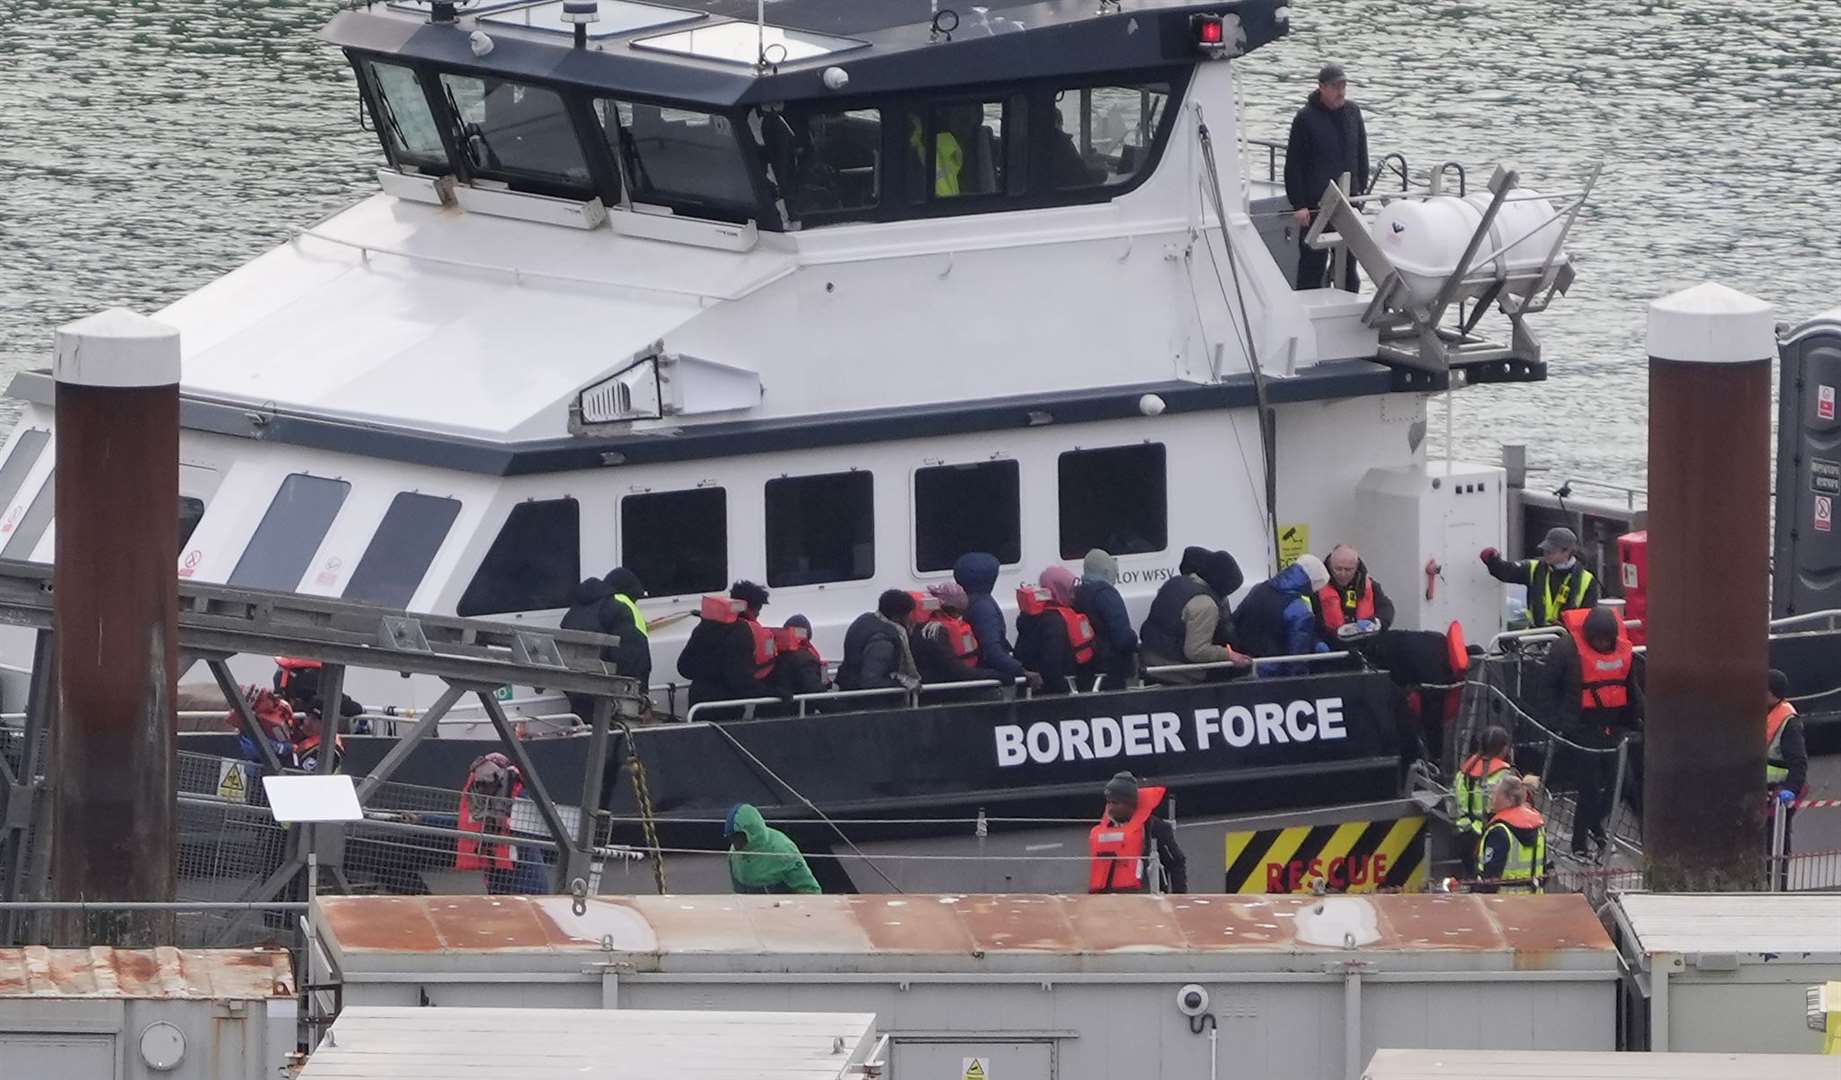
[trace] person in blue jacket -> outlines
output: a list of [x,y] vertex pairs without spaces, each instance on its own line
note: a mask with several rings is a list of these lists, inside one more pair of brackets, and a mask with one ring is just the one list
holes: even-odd
[[1087,616],[1093,626],[1096,650],[1095,665],[1102,673],[1101,690],[1124,689],[1136,670],[1139,642],[1128,611],[1116,584],[1120,575],[1117,558],[1102,549],[1094,548],[1085,555],[1081,581],[1073,596],[1073,609]]
[[[1309,598],[1328,584],[1330,577],[1320,558],[1306,553],[1271,578],[1252,587],[1235,614],[1235,628],[1242,650],[1254,657],[1302,655],[1331,650],[1317,633],[1316,618]],[[1310,668],[1304,663],[1258,664],[1257,672],[1263,676],[1305,674]]]
[[965,590],[968,600],[965,617],[979,643],[980,666],[995,671],[1004,679],[1025,678],[1032,690],[1041,688],[1042,678],[1038,673],[1027,670],[1014,654],[1007,633],[1007,620],[992,594],[1002,565],[994,555],[983,552],[971,552],[960,557],[953,566],[954,580]]

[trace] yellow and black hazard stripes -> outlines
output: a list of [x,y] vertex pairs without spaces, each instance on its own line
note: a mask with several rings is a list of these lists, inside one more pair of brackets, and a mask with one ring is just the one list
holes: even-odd
[[1225,857],[1225,893],[1282,893],[1311,891],[1314,881],[1321,879],[1329,892],[1372,892],[1382,888],[1415,891],[1423,888],[1426,872],[1423,863],[1426,822],[1422,817],[1227,833]]

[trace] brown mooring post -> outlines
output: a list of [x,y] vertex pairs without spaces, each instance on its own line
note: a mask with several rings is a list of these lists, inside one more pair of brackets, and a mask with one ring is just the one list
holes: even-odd
[[[180,346],[177,330],[123,309],[112,309],[64,326],[56,334],[55,620],[58,706],[51,748],[52,823],[51,900],[173,901],[176,892],[175,747],[177,497]],[[57,920],[58,944],[173,944],[171,914],[97,912]]]
[[1651,302],[1648,321],[1649,385],[1649,566],[1652,583],[1647,614],[1647,707],[1643,829],[1649,888],[1672,891],[1747,890],[1760,887],[1765,850],[1762,723],[1768,662],[1769,423],[1775,338],[1771,305],[1719,285],[1705,284]]

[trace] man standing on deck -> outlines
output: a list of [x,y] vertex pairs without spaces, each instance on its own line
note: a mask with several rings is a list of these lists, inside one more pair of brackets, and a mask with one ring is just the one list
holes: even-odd
[[1579,540],[1571,528],[1551,528],[1538,546],[1539,558],[1513,563],[1502,559],[1495,547],[1484,548],[1480,556],[1489,573],[1500,582],[1526,585],[1530,627],[1558,626],[1565,611],[1577,609],[1592,610],[1600,601],[1600,588],[1595,576],[1578,561]]
[[1141,786],[1128,770],[1113,776],[1104,787],[1106,808],[1099,822],[1090,830],[1090,858],[1089,893],[1142,893],[1151,891],[1152,873],[1159,874],[1165,886],[1162,891],[1181,894],[1187,892],[1187,859],[1177,844],[1172,824],[1152,813],[1165,797],[1166,789],[1161,786]]
[[[1788,676],[1778,668],[1768,671],[1768,711],[1765,719],[1766,763],[1765,776],[1767,791],[1773,802],[1787,793],[1791,804],[1785,808],[1784,855],[1789,855],[1791,830],[1795,813],[1794,800],[1801,798],[1807,784],[1808,762],[1804,723],[1789,699],[1790,687]],[[1779,889],[1787,888],[1788,860],[1775,868]]]
[[[1350,189],[1346,194],[1359,194],[1366,188],[1369,171],[1369,153],[1364,121],[1359,107],[1347,99],[1347,75],[1342,65],[1326,64],[1318,73],[1318,86],[1294,118],[1290,128],[1285,167],[1285,187],[1299,233],[1297,289],[1323,288],[1331,252],[1312,248],[1304,241],[1327,186],[1348,174]],[[1347,258],[1345,281],[1338,286],[1352,292],[1359,291],[1355,260]]]

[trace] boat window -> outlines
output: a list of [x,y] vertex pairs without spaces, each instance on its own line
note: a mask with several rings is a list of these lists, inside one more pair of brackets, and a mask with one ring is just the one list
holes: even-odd
[[492,614],[566,608],[580,579],[580,537],[579,506],[573,498],[527,501],[514,507],[456,607],[462,617]]
[[54,512],[56,469],[52,468],[48,473],[30,505],[12,528],[4,548],[0,550],[0,558],[20,560],[29,560],[52,521]]
[[578,135],[563,99],[554,91],[522,83],[446,73],[440,76],[442,89],[459,132],[461,148],[473,175],[515,184],[521,180],[586,189],[592,182]]
[[298,473],[286,476],[227,581],[229,585],[291,592],[296,588],[351,489],[348,482]]
[[947,199],[978,195],[1023,194],[1026,188],[1025,150],[1026,98],[1017,95],[1008,99],[936,103],[925,112],[909,111],[906,163],[910,200]]
[[0,524],[0,530],[12,524],[10,516],[21,487],[30,471],[37,462],[50,438],[50,432],[44,429],[30,428],[21,433],[4,465],[0,465],[0,514],[7,514],[10,520]]
[[691,215],[738,221],[755,218],[757,199],[747,164],[729,118],[721,114],[598,98],[593,104],[603,136],[620,165],[633,202],[661,206]]
[[407,492],[397,493],[343,591],[343,599],[403,608],[409,604],[462,507],[458,500]]
[[206,510],[206,504],[203,499],[181,495],[178,499],[178,547],[183,549],[199,525]]
[[1057,91],[1054,140],[1047,165],[1056,189],[1068,189],[1125,183],[1134,178],[1147,163],[1171,92],[1167,83],[1150,83],[1138,85],[1109,85],[1072,88]]
[[881,190],[881,151],[882,111],[875,109],[816,111],[789,108],[776,112],[755,114],[755,121],[780,195],[791,218],[800,219],[872,209],[878,204]]
[[1016,461],[993,461],[981,463],[921,468],[915,472],[915,538],[917,570],[925,572],[949,569],[962,554],[981,551],[995,555],[1003,565],[1021,561],[1020,540],[1019,470]]
[[629,495],[622,500],[620,510],[621,564],[638,575],[649,596],[668,596],[721,591],[728,588],[726,490],[717,486],[690,490]]
[[869,579],[874,573],[873,477],[869,472],[852,472],[774,479],[765,484],[765,515],[768,584],[774,587]]
[[1089,549],[1100,548],[1116,556],[1162,551],[1167,545],[1166,454],[1163,444],[1148,444],[1066,452],[1059,456],[1059,546],[1062,559],[1080,559]]
[[411,68],[398,64],[370,61],[364,65],[370,76],[374,102],[379,115],[375,118],[393,162],[400,166],[406,165],[443,173],[448,172],[448,161],[436,121],[417,75]]

